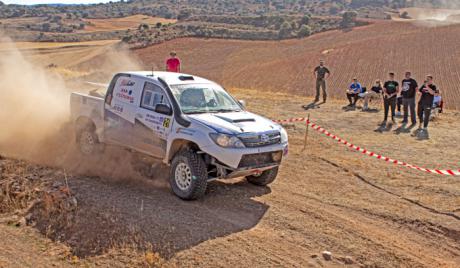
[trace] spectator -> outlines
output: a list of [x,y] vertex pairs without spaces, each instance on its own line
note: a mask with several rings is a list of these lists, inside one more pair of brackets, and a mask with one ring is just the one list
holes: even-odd
[[396,99],[399,92],[399,84],[394,78],[394,73],[389,73],[389,80],[384,83],[384,88],[383,92],[384,98],[384,120],[382,124],[382,125],[387,123],[388,115],[391,106],[391,108],[392,122],[395,123],[394,116],[395,118]]
[[[418,104],[418,114],[420,122],[419,129],[420,133],[427,132],[427,128],[429,123],[431,112],[434,101],[435,96],[439,95],[439,92],[437,88],[433,83],[433,77],[430,75],[428,75],[424,84],[419,90],[421,94],[420,100]],[[423,123],[423,129],[422,126],[422,121]]]
[[397,102],[396,110],[397,108],[396,115],[396,116],[400,117],[402,115],[401,111],[401,107],[403,104],[403,97],[400,93],[397,97],[396,104]]
[[166,62],[166,71],[171,72],[180,72],[181,70],[181,64],[180,60],[175,56],[177,55],[176,52],[172,51],[171,53],[170,51],[170,57]]
[[359,94],[360,97],[364,98],[364,102],[363,109],[361,110],[365,111],[369,110],[368,106],[369,102],[371,99],[375,99],[382,95],[383,91],[383,87],[381,81],[376,79],[375,84],[371,89],[372,90]]
[[317,66],[314,70],[314,75],[316,79],[316,95],[314,103],[319,101],[320,93],[320,88],[322,88],[323,94],[323,102],[326,103],[327,96],[326,79],[330,76],[330,72],[328,68],[324,66],[324,60],[321,60],[319,66]]
[[353,78],[353,82],[352,83],[347,91],[347,97],[349,101],[349,107],[353,107],[355,106],[357,101],[359,98],[359,94],[360,94],[362,90],[362,86],[361,85],[358,81],[357,78]]
[[440,112],[442,112],[442,108],[443,104],[442,97],[440,94],[434,96],[433,104],[433,108],[440,108]]
[[412,78],[411,77],[411,72],[406,72],[405,74],[405,78],[402,82],[402,89],[401,93],[402,99],[403,111],[404,115],[402,123],[405,124],[409,123],[408,122],[409,112],[410,111],[412,125],[416,125],[416,118],[415,103],[416,93],[418,89],[418,85],[416,81]]

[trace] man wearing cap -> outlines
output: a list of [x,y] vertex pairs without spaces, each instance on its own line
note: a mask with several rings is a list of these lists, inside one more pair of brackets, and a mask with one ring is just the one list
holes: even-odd
[[412,125],[416,125],[416,103],[415,98],[416,100],[416,94],[418,90],[418,85],[416,81],[411,76],[411,72],[405,72],[405,78],[402,82],[401,87],[402,85],[402,92],[401,90],[403,109],[404,118],[402,122],[404,124],[408,124],[409,110],[410,112]]
[[176,57],[176,52],[172,51],[171,53],[170,51],[170,57],[166,62],[166,71],[171,72],[180,72],[181,70],[181,63],[179,59],[179,58]]
[[324,66],[324,60],[321,60],[319,66],[317,66],[314,70],[314,75],[316,79],[316,93],[315,102],[319,102],[320,92],[320,88],[322,88],[323,94],[323,102],[325,103],[327,98],[326,79],[330,76],[330,72],[328,68]]
[[391,110],[392,122],[395,123],[394,116],[395,118],[396,99],[399,92],[399,83],[393,78],[395,78],[395,74],[391,72],[390,74],[389,72],[389,80],[384,83],[384,120],[381,125],[386,125],[390,108],[391,106]]

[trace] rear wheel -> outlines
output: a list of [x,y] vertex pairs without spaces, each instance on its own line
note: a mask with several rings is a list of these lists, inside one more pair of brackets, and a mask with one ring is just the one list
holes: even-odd
[[90,155],[95,153],[99,150],[101,146],[99,142],[98,138],[96,134],[93,130],[89,128],[86,128],[79,131],[78,130],[77,137],[77,141],[80,152],[86,155]]
[[194,200],[202,197],[205,193],[208,179],[206,166],[204,160],[196,153],[190,150],[183,150],[175,156],[172,162],[170,173],[170,184],[173,191],[179,198],[186,200]]
[[261,186],[265,186],[271,183],[276,179],[278,172],[279,167],[277,167],[264,171],[258,175],[254,175],[248,176],[246,177],[247,181],[255,185]]

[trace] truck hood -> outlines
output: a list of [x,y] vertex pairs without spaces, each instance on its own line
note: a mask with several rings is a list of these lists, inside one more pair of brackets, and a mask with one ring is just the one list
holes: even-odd
[[188,117],[199,122],[216,131],[216,132],[230,134],[253,133],[258,133],[275,130],[280,130],[280,126],[272,121],[265,118],[249,112],[244,111],[242,112],[216,113],[198,114],[188,115]]

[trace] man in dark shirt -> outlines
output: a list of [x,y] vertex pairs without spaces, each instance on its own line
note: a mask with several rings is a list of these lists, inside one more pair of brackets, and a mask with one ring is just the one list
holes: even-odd
[[[428,75],[424,84],[419,90],[421,94],[420,100],[418,104],[418,114],[420,122],[419,128],[421,132],[426,132],[430,118],[434,97],[439,94],[439,90],[437,88],[433,83],[433,77],[430,75]],[[422,126],[422,121],[423,123],[423,129]]]
[[394,78],[394,73],[389,73],[389,80],[384,83],[384,91],[383,89],[384,95],[384,120],[382,124],[386,124],[390,107],[391,107],[392,121],[394,124],[395,122],[394,118],[395,116],[396,101],[399,91],[399,84]]
[[416,124],[415,102],[416,94],[416,93],[418,89],[418,85],[416,81],[412,78],[411,77],[411,72],[406,72],[404,81],[403,79],[402,82],[402,89],[401,96],[402,94],[402,99],[404,118],[402,122],[403,124],[407,124],[408,122],[409,110],[410,110],[412,126]]
[[327,98],[326,79],[330,76],[330,72],[328,68],[324,66],[324,62],[325,61],[321,60],[319,66],[317,66],[314,70],[314,75],[316,79],[316,93],[315,102],[319,102],[320,92],[320,88],[322,88],[323,94],[323,102],[325,103]]
[[363,111],[367,111],[369,110],[368,105],[369,107],[369,102],[371,99],[375,99],[380,97],[382,95],[383,91],[383,87],[380,79],[377,79],[374,86],[371,89],[371,90],[360,94],[361,97],[364,98],[364,104],[362,109]]

